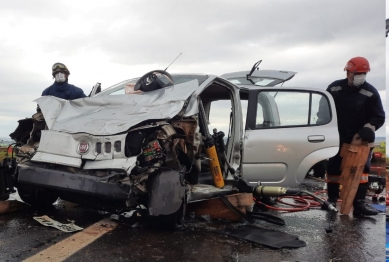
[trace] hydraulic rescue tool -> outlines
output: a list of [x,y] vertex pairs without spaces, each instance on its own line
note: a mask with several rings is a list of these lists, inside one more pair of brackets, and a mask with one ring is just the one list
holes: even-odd
[[323,210],[327,210],[338,213],[338,210],[332,204],[326,201],[312,193],[308,191],[304,190],[294,189],[282,187],[270,186],[265,186],[259,185],[255,187],[251,186],[246,180],[239,179],[237,183],[237,187],[240,192],[252,193],[255,198],[268,197],[294,196],[301,195],[307,195],[313,198],[320,203]]
[[227,170],[223,169],[224,173],[224,178],[227,177],[227,171],[229,171],[232,176],[237,179],[239,179],[235,174],[235,170],[229,163],[226,154],[226,150],[224,142],[224,139],[225,135],[223,131],[219,131],[219,133],[215,127],[213,130],[213,134],[212,136],[215,143],[216,149],[222,166],[227,165]]
[[212,136],[210,135],[207,124],[207,120],[204,108],[201,100],[199,98],[199,116],[200,120],[201,128],[204,134],[204,145],[208,160],[209,160],[209,164],[211,173],[214,181],[215,187],[220,188],[224,187],[224,181],[221,170],[218,155],[216,149],[215,142]]

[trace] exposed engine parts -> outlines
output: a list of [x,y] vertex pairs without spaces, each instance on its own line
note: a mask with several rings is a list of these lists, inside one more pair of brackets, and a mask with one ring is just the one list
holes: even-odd
[[164,154],[163,155],[163,150],[158,141],[159,140],[154,140],[150,142],[143,148],[143,155],[145,162],[151,164],[159,159],[163,158]]

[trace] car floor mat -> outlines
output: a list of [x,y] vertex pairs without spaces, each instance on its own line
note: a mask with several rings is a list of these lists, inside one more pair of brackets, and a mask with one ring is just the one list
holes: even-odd
[[256,243],[273,248],[278,249],[288,247],[296,248],[301,247],[305,247],[307,244],[303,241],[298,239],[298,236],[293,235],[275,230],[267,229],[250,225],[245,225],[234,228],[214,231],[213,232],[247,240]]

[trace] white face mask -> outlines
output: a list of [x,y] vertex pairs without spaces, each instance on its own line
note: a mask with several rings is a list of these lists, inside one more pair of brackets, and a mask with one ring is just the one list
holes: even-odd
[[364,83],[366,78],[366,74],[362,74],[358,75],[354,75],[353,81],[353,85],[355,86],[359,86],[363,84]]
[[57,82],[61,82],[59,83],[64,82],[66,81],[66,75],[63,73],[57,73],[55,76],[55,81]]

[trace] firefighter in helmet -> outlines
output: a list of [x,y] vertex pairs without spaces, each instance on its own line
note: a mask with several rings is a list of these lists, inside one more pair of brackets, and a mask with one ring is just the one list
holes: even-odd
[[[367,141],[371,147],[370,156],[374,145],[375,135],[375,131],[379,129],[385,123],[385,114],[379,93],[374,86],[365,81],[367,74],[370,70],[370,66],[368,60],[363,57],[354,57],[348,61],[344,69],[347,76],[345,79],[338,80],[332,83],[328,86],[327,90],[332,96],[335,102],[338,124],[340,147],[345,143],[350,144],[355,134],[364,141]],[[353,204],[353,213],[355,216],[360,215],[377,215],[378,211],[365,203],[365,199],[368,189],[368,177],[370,170],[370,161],[371,157],[369,156],[364,168],[356,195]],[[339,197],[339,184],[341,172],[340,167],[342,160],[338,152],[335,156],[329,159],[327,170],[327,179],[328,201],[332,204],[336,204]]]
[[51,86],[47,88],[43,91],[42,96],[53,96],[64,99],[69,100],[86,97],[82,89],[68,83],[68,79],[70,72],[66,66],[62,63],[55,63],[52,67],[52,75],[55,81]]

